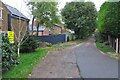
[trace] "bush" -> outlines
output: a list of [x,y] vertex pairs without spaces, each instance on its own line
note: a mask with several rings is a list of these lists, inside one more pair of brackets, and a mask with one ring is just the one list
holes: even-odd
[[76,39],[74,34],[68,34],[67,39],[67,41],[74,41]]
[[15,49],[15,45],[14,44],[10,44],[8,40],[8,38],[6,34],[2,34],[2,44],[1,48],[2,52],[1,50],[2,54],[1,52],[2,56],[2,71],[3,73],[9,70],[15,65],[19,63],[18,60],[17,53],[16,55]]
[[100,32],[96,31],[95,33],[95,37],[96,41],[100,42],[101,43],[105,42],[104,41],[103,36]]
[[51,43],[45,42],[39,42],[39,47],[43,48],[46,47],[51,47],[53,45]]
[[[28,36],[25,36],[24,40],[26,41],[20,46],[20,52],[23,53],[29,53],[35,51],[35,50],[38,46],[38,40],[36,36],[32,36],[26,35]],[[25,40],[25,39],[26,39],[27,40]]]
[[109,45],[109,42],[107,41],[103,43],[107,46]]

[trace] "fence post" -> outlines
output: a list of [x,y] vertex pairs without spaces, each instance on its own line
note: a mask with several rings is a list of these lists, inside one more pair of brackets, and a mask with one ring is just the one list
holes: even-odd
[[67,43],[67,40],[68,34],[65,34],[65,40]]
[[118,38],[118,53],[120,53],[120,38]]
[[118,40],[120,39],[116,38],[116,53],[118,53],[119,48],[118,50],[119,46],[118,48],[119,44],[118,42],[120,42]]
[[0,80],[2,77],[2,48],[1,50],[2,42],[2,31],[0,31]]

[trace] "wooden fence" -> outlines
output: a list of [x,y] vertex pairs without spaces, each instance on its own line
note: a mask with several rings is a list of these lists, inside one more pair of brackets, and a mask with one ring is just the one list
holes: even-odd
[[56,35],[49,35],[43,36],[39,36],[39,40],[42,42],[47,42],[53,44],[57,44],[62,43],[67,41],[67,35],[65,34],[58,34]]
[[120,53],[120,38],[116,38],[116,37],[108,35],[108,42],[109,42],[111,47],[115,50],[116,50],[117,53]]

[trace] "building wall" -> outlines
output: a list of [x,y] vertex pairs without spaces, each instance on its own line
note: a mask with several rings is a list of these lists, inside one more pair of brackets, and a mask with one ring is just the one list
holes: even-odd
[[[1,32],[2,24],[2,20],[0,18],[0,30]],[[2,10],[2,3],[0,1],[0,10]]]
[[2,10],[2,20],[0,20],[0,24],[2,24],[2,28],[1,26],[2,31],[8,31],[8,14],[10,14],[9,10],[8,10],[4,4],[0,1],[0,7],[4,8]]
[[57,27],[53,27],[53,29],[51,29],[50,34],[61,34],[61,28]]
[[49,35],[49,29],[47,28],[46,27],[43,33],[45,35]]
[[11,30],[15,32],[14,33],[18,36],[19,36],[19,31],[21,35],[23,35],[27,32],[25,31],[28,31],[28,26],[29,22],[24,20],[21,20],[17,18],[11,18]]

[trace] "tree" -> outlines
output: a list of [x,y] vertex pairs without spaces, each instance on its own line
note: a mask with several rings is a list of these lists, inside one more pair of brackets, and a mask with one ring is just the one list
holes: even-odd
[[32,36],[33,34],[33,30],[34,22],[35,16],[33,16],[32,21]]
[[96,28],[97,24],[97,18],[96,20],[97,16],[97,11],[96,11],[94,3],[90,2],[76,2],[78,3],[74,2],[69,2],[71,3],[67,3],[64,8],[64,10],[63,8],[61,12],[63,19],[63,20],[65,23],[66,27],[75,31],[75,34],[77,38],[84,38],[92,34]]
[[120,2],[107,2],[103,3],[100,9],[98,19],[98,28],[101,33],[103,33],[111,35],[115,37],[119,37],[120,35],[120,26],[119,28],[120,22],[120,11],[119,6],[120,8]]
[[[120,25],[119,27],[120,23],[120,11],[119,6],[120,8],[120,2],[107,2],[103,3],[100,9],[98,16],[98,29],[100,33],[106,35],[104,36],[108,36],[108,40],[110,44],[111,43],[113,47],[115,46],[113,44],[117,43],[116,44],[116,53],[118,53],[119,46],[118,48],[119,44],[120,30]],[[110,36],[112,36],[112,38],[116,38],[116,42],[115,42],[112,40],[110,40]],[[113,0],[108,0],[111,1]]]
[[28,30],[28,26],[29,22],[28,24],[29,20],[28,19],[27,23],[25,19],[24,21],[20,18],[22,17],[17,17],[19,18],[15,18],[17,19],[13,21],[18,24],[14,25],[14,23],[11,23],[11,29],[14,33],[15,37],[15,43],[17,46],[17,53],[19,58],[20,54],[20,47],[25,41],[26,40],[27,40],[28,37],[26,37],[26,39],[23,38],[28,34],[29,34]]
[[35,18],[38,23],[37,30],[37,34],[38,32],[39,26],[42,25],[46,26],[47,27],[51,27],[55,24],[57,24],[61,23],[58,15],[57,14],[58,11],[57,6],[57,2],[41,2],[37,3],[33,2],[29,2],[28,5],[33,7],[31,7],[32,13],[32,15],[36,17]]

